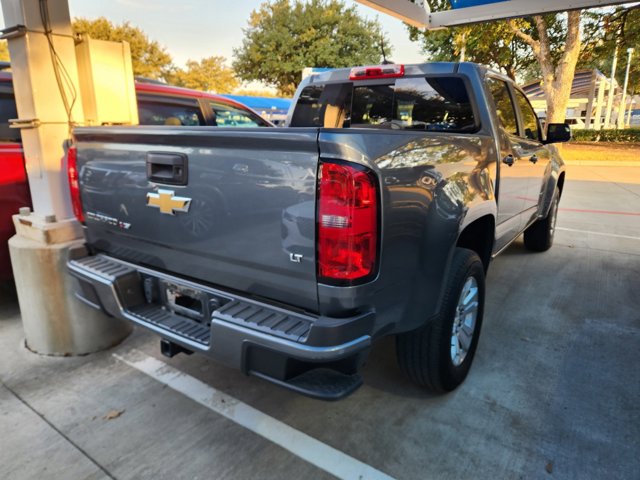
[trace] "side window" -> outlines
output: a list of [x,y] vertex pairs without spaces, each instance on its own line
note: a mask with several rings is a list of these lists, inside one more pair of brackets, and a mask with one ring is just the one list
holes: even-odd
[[516,98],[523,118],[525,138],[533,140],[539,140],[538,124],[536,115],[527,98],[522,92],[516,90]]
[[310,85],[304,88],[297,99],[291,121],[290,127],[316,127],[339,128],[347,128],[351,121],[351,103],[352,87],[351,83],[340,83],[342,84]]
[[266,126],[266,123],[252,113],[231,105],[221,103],[211,102],[211,107],[215,115],[216,125],[220,127],[235,127],[239,128],[244,127],[261,127]]
[[13,129],[9,127],[9,120],[18,118],[18,117],[14,95],[10,93],[1,92],[0,95],[0,141],[17,142],[21,142],[20,129]]
[[291,122],[291,126],[300,127],[318,127],[323,125],[323,119],[321,118],[324,114],[322,111],[322,105],[320,98],[325,87],[321,85],[309,85],[302,90],[296,103]]
[[195,126],[206,125],[198,103],[194,100],[193,102],[188,101],[182,102],[171,102],[170,100],[160,97],[156,99],[146,98],[138,100],[139,125],[161,125],[184,126]]
[[496,79],[488,78],[487,82],[496,107],[496,114],[502,126],[506,132],[515,135],[519,134],[514,106],[507,86],[505,82]]

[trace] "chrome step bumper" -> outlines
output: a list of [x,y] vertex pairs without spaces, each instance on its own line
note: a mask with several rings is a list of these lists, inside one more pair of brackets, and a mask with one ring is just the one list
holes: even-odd
[[[368,313],[349,318],[339,319],[311,315],[288,310],[143,267],[101,254],[72,260],[67,263],[69,272],[80,281],[80,290],[75,294],[80,300],[113,316],[128,320],[158,334],[162,337],[189,350],[202,353],[248,374],[253,374],[312,397],[326,399],[337,399],[349,394],[362,383],[356,371],[364,360],[371,344],[370,332],[373,327],[373,313]],[[166,282],[196,291],[208,298],[215,299],[215,306],[198,320],[172,311],[145,291],[146,282]]]

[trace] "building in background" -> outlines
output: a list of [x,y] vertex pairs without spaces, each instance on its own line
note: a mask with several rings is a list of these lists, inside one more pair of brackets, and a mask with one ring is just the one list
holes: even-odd
[[[594,128],[598,129],[603,128],[606,114],[607,102],[609,91],[609,78],[597,69],[591,70],[579,70],[575,74],[572,86],[570,99],[567,107],[566,118],[568,124],[574,129]],[[546,116],[546,99],[540,80],[535,80],[522,86],[537,114],[544,120]],[[613,107],[611,114],[610,127],[614,128],[620,105],[621,88],[614,79],[613,85],[614,91]]]

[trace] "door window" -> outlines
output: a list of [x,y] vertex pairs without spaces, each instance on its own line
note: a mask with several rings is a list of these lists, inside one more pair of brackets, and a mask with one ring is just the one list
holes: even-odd
[[533,140],[539,140],[538,122],[534,111],[525,95],[517,89],[516,92],[516,97],[522,116],[524,124],[524,137]]
[[501,125],[507,133],[518,135],[518,128],[515,110],[507,84],[500,80],[489,78],[487,82],[496,107],[496,113]]
[[204,119],[197,101],[177,102],[174,103],[163,98],[155,99],[146,98],[138,100],[139,125],[160,125],[183,126],[196,126],[205,125]]
[[216,125],[220,127],[235,127],[240,128],[259,127],[263,127],[267,125],[263,120],[250,112],[228,104],[213,102],[211,102],[211,107],[214,113]]

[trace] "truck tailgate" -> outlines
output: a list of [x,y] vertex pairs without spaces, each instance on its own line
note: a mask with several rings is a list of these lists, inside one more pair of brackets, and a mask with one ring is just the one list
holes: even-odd
[[206,282],[212,285],[240,291],[313,311],[318,310],[315,251],[315,196],[318,161],[317,129],[249,129],[146,127],[101,127],[76,129],[77,161],[88,243],[95,249],[121,259]]

